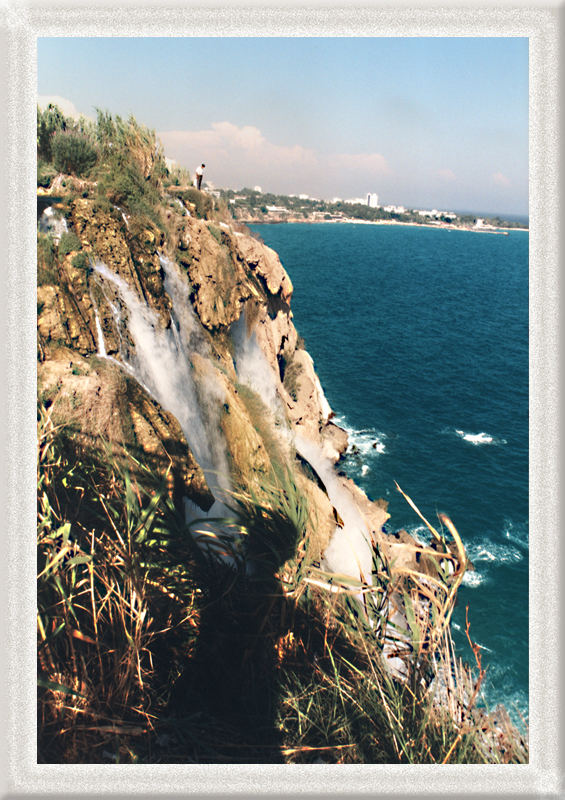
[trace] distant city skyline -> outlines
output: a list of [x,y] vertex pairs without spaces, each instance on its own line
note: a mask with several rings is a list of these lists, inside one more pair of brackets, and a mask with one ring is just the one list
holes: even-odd
[[58,102],[66,113],[95,117],[95,107],[126,117],[130,114],[156,131],[167,155],[193,172],[198,163],[206,163],[205,177],[217,186],[236,189],[258,185],[275,194],[304,194],[325,199],[359,197],[378,193],[379,205],[400,204],[414,208],[485,211],[523,215],[528,214],[528,40],[524,38],[410,38],[112,38],[40,38],[38,39],[38,102]]

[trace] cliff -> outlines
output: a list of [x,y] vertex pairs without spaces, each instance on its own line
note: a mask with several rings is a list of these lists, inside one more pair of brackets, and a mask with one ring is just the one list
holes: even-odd
[[[332,415],[309,354],[300,346],[291,308],[292,284],[276,253],[248,233],[235,229],[230,219],[199,220],[191,203],[182,203],[180,190],[163,191],[163,227],[132,217],[91,197],[97,187],[81,182],[81,196],[63,193],[59,179],[51,220],[66,221],[65,240],[74,235],[68,252],[57,251],[55,262],[49,266],[40,247],[38,299],[39,394],[47,399],[53,424],[75,425],[83,442],[96,449],[102,441],[129,451],[164,472],[172,459],[175,498],[187,497],[206,512],[204,475],[196,459],[190,434],[175,417],[183,387],[163,389],[156,372],[163,357],[173,357],[172,331],[191,324],[199,327],[192,344],[185,345],[197,405],[210,404],[210,395],[216,395],[216,409],[207,408],[218,429],[205,435],[222,437],[229,464],[226,486],[244,488],[268,474],[274,459],[282,460],[308,498],[317,525],[307,535],[316,542],[318,559],[326,552],[340,516],[320,474],[345,452],[348,435],[331,421]],[[373,540],[383,541],[382,527],[388,517],[385,502],[371,503],[358,487],[332,470],[334,492],[361,514]],[[153,345],[132,331],[131,316],[142,307],[162,339]],[[360,577],[356,558],[369,565],[362,577],[370,578],[369,548],[348,560],[343,553],[334,557],[333,570]],[[297,440],[309,453],[309,459],[297,451]],[[189,323],[182,322],[187,311],[195,318]]]
[[[302,760],[304,753],[331,751],[331,761],[449,760],[460,743],[475,762],[499,758],[498,736],[511,741],[509,722],[494,722],[474,707],[483,672],[478,659],[479,682],[461,665],[454,682],[449,624],[458,586],[468,565],[460,538],[448,519],[451,544],[431,526],[432,544],[426,547],[403,531],[388,535],[382,527],[389,517],[385,500],[372,501],[336,467],[347,446],[347,434],[332,421],[333,414],[293,320],[291,281],[276,253],[230,216],[226,205],[188,186],[186,173],[168,171],[154,135],[135,123],[99,114],[97,125],[80,130],[56,130],[61,121],[54,111],[40,123],[56,129],[40,140],[38,233],[39,577],[40,750],[46,760],[84,761],[88,730],[96,731],[96,746],[107,745],[109,730],[121,732],[120,757],[131,760],[132,737],[143,736],[143,757],[152,761],[162,735],[176,743],[160,760],[260,761],[273,759]],[[345,715],[329,745],[319,744],[320,724],[340,707]],[[58,151],[70,144],[76,168],[71,175],[54,169]],[[523,758],[522,744],[507,746],[507,760]],[[419,705],[405,704],[405,687],[422,697]],[[92,721],[91,729],[76,724],[79,712]],[[71,705],[60,707],[60,692],[74,696]],[[412,710],[400,721],[395,703]],[[316,697],[319,718],[311,711],[310,696]],[[397,744],[409,729],[413,731],[406,746]],[[367,733],[358,731],[360,708]]]

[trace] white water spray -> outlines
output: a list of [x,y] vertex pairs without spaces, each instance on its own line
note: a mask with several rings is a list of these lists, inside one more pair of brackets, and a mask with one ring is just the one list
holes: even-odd
[[367,526],[351,495],[341,483],[332,463],[323,453],[321,447],[297,432],[295,438],[296,450],[313,468],[323,483],[329,498],[343,523],[343,527],[337,525],[330,542],[324,554],[325,565],[330,572],[345,574],[355,578],[361,578],[371,584],[373,551]]
[[95,319],[97,338],[97,353],[99,357],[103,358],[107,358],[107,354],[104,337],[101,325],[100,320],[98,309],[95,305],[94,307]]
[[[135,352],[128,356],[125,365],[131,368],[136,378],[164,408],[176,417],[195,457],[202,468],[211,492],[217,500],[208,512],[208,516],[228,516],[229,512],[219,499],[230,487],[225,449],[219,431],[219,399],[217,386],[214,391],[203,382],[197,382],[191,360],[192,352],[207,355],[205,336],[188,301],[188,288],[176,272],[173,264],[163,257],[161,262],[166,275],[165,285],[173,304],[172,324],[168,330],[162,328],[155,312],[139,299],[126,282],[100,262],[93,265],[97,274],[115,286],[128,313],[128,329],[135,345]],[[205,513],[198,509],[193,515],[203,517]],[[218,431],[214,430],[214,420]]]
[[284,416],[282,403],[276,387],[277,377],[259,345],[255,331],[248,333],[246,315],[244,310],[238,320],[231,327],[231,334],[235,351],[234,359],[238,380],[256,392],[271,411],[276,421],[281,421]]
[[[367,526],[351,495],[341,483],[332,463],[323,453],[321,446],[296,432],[294,442],[295,447],[300,456],[311,465],[325,486],[329,499],[344,523],[343,527],[337,526],[324,556],[325,565],[330,572],[345,574],[371,582],[373,551]],[[232,326],[231,331],[235,347],[235,362],[238,379],[258,393],[277,419],[283,419],[282,404],[276,386],[276,379],[273,371],[258,343],[255,332],[248,335],[244,313]],[[328,416],[332,413],[318,381],[317,387],[324,416]]]
[[51,235],[55,243],[59,241],[63,233],[68,232],[68,225],[65,217],[52,206],[49,206],[44,210],[39,219],[38,224],[39,232]]
[[189,210],[181,199],[177,197],[174,198],[175,201],[186,214],[186,215],[190,217],[192,215],[191,214]]

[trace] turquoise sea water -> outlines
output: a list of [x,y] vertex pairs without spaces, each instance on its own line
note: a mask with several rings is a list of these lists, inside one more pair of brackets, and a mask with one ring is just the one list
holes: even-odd
[[468,604],[472,637],[482,648],[483,665],[488,666],[484,695],[489,706],[503,701],[517,721],[528,712],[528,233],[512,230],[508,236],[401,226],[288,224],[252,226],[279,255],[294,284],[293,308],[295,325],[305,341],[337,421],[350,431],[351,450],[343,467],[373,499],[381,496],[389,500],[390,526],[424,534],[424,527],[393,486],[395,479],[433,524],[439,511],[447,512],[458,529],[476,569],[466,575],[454,616],[454,639],[461,654],[474,663],[464,635],[465,608]]

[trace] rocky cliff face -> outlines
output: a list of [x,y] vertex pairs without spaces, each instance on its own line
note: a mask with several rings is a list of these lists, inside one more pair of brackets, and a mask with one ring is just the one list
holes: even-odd
[[[300,346],[291,308],[293,286],[276,253],[228,218],[198,219],[194,205],[183,202],[178,193],[162,194],[162,224],[129,213],[96,198],[95,187],[81,181],[81,196],[67,195],[58,181],[59,199],[51,215],[65,217],[71,246],[61,249],[51,232],[43,235],[39,252],[38,320],[39,392],[50,407],[53,421],[77,427],[85,446],[102,451],[104,441],[117,450],[126,450],[157,473],[169,472],[171,491],[180,507],[186,497],[205,513],[215,501],[209,475],[225,472],[216,489],[257,486],[267,479],[275,463],[289,468],[310,506],[310,535],[318,560],[326,555],[330,569],[370,579],[372,545],[377,544],[398,563],[413,565],[410,546],[399,553],[399,542],[384,535],[381,529],[388,517],[385,501],[371,502],[354,483],[339,475],[334,467],[347,447],[347,434],[331,421],[332,415],[309,354]],[[179,367],[181,358],[189,391],[169,380]],[[361,529],[360,538],[351,550],[352,528]]]

